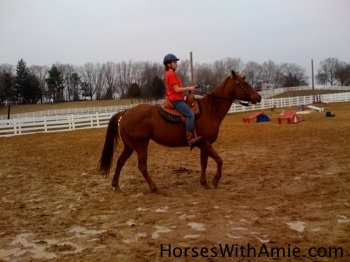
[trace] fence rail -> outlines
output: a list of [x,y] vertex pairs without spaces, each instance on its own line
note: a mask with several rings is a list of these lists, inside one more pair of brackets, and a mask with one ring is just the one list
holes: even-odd
[[[116,112],[121,110],[128,109],[136,105],[137,104],[132,105],[110,106],[101,107],[81,108],[64,109],[48,110],[44,111],[32,112],[17,114],[11,114],[11,118],[28,118],[48,116],[78,114],[85,114],[89,113],[92,114],[97,112],[101,113],[105,113]],[[265,90],[259,92],[262,98],[266,99],[284,92],[291,91],[297,91],[310,90],[310,86],[301,86],[297,87],[278,88],[270,90]],[[332,86],[330,87],[320,87],[314,88],[317,90],[329,90],[350,91],[350,86]],[[0,120],[7,120],[7,115],[0,115]],[[162,100],[152,103],[154,104],[158,103],[162,103]]]
[[[270,98],[270,97],[278,95],[285,92],[294,91],[302,91],[311,90],[310,86],[299,86],[297,87],[293,87],[279,88],[261,91],[259,91],[260,95],[264,98]],[[324,90],[343,91],[349,91],[350,93],[350,86],[327,86],[323,87],[315,87],[315,90]]]
[[[117,106],[106,109],[104,113],[100,110],[90,109],[90,111],[79,112],[79,110],[75,111],[76,113],[71,112],[68,114],[58,110],[57,115],[16,118],[7,120],[0,120],[0,136],[10,136],[28,134],[43,132],[54,132],[74,130],[106,127],[112,115],[117,112],[122,110],[131,108],[136,105],[130,105],[126,106]],[[251,111],[268,109],[273,107],[277,108],[298,106],[303,105],[308,105],[313,103],[313,96],[299,96],[301,97],[296,97],[272,99],[262,99],[261,103],[245,107],[238,104],[233,103],[228,113],[233,113]],[[320,95],[321,101],[325,103],[350,102],[350,92],[344,92],[346,93],[328,94]]]
[[103,113],[96,112],[96,113],[87,114],[81,115],[65,115],[49,116],[26,118],[14,119],[6,120],[0,120],[0,136],[9,136],[27,134],[43,132],[53,132],[95,128],[106,127],[111,117],[115,112]]
[[[67,115],[75,114],[73,115],[82,114],[93,114],[97,112],[102,113],[106,113],[119,111],[131,108],[131,107],[135,106],[135,104],[133,105],[127,105],[111,106],[99,107],[81,108],[77,108],[59,109],[42,111],[32,112],[17,114],[11,114],[11,118],[15,119],[26,118],[42,117],[46,116]],[[5,120],[7,119],[7,115],[0,115],[0,122],[1,120]]]

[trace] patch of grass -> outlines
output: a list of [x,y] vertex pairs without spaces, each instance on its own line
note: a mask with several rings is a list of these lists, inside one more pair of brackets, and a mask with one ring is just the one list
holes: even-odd
[[[313,95],[313,91],[311,90],[304,90],[300,91],[288,91],[277,95],[270,98],[284,98],[291,97],[304,96],[308,96]],[[328,94],[340,93],[344,92],[348,92],[349,91],[337,90],[316,90],[315,88],[314,93],[315,95]]]
[[[139,100],[134,98],[131,102],[131,99],[118,99],[116,100],[104,100],[82,101],[64,102],[48,104],[38,104],[16,105],[11,105],[11,114],[16,114],[32,112],[61,109],[76,108],[100,107],[109,106],[126,105],[140,103],[145,102],[141,99]],[[6,106],[0,106],[0,115],[7,115],[8,109]]]

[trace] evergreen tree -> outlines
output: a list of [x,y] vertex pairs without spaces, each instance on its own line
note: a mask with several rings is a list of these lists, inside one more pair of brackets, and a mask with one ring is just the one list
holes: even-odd
[[55,102],[58,101],[63,101],[63,90],[64,88],[63,83],[63,79],[61,73],[55,65],[51,65],[53,66],[48,70],[49,76],[45,80],[48,86],[48,91],[51,98],[53,98],[54,103]]
[[141,94],[141,90],[138,84],[136,83],[132,83],[129,87],[127,91],[127,97],[130,98],[131,98],[131,103],[133,103],[133,98],[139,98]]
[[155,99],[156,100],[163,98],[164,98],[165,94],[165,85],[163,80],[157,75],[153,77],[152,84],[152,95]]
[[11,72],[1,72],[0,75],[0,104],[2,104],[6,101],[12,101],[14,98],[14,88],[13,90],[14,84],[14,78]]
[[24,60],[22,59],[18,62],[16,70],[15,82],[15,86],[14,90],[15,100],[22,104],[23,101],[23,94],[28,77],[29,73],[28,74],[28,69]]
[[73,100],[76,101],[80,100],[79,95],[79,86],[81,82],[80,78],[77,73],[72,73],[70,77],[70,85],[72,89],[73,95]]
[[41,99],[42,92],[40,88],[39,81],[37,77],[33,74],[29,74],[25,83],[23,91],[23,103],[28,104],[26,103],[35,104]]
[[91,95],[90,90],[91,90],[88,83],[84,81],[82,82],[80,82],[80,87],[81,93],[84,98],[85,101],[87,96],[88,98]]

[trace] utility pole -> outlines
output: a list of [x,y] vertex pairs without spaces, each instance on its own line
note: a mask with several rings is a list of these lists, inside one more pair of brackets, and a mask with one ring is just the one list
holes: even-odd
[[11,104],[12,103],[8,102],[8,119],[10,119],[10,112]]
[[313,63],[313,59],[311,59],[311,63],[312,75],[312,89],[313,99],[313,103],[315,103],[315,97],[314,82],[314,72]]
[[191,77],[191,85],[194,85],[194,78],[193,65],[193,61],[192,50],[190,53],[190,63]]

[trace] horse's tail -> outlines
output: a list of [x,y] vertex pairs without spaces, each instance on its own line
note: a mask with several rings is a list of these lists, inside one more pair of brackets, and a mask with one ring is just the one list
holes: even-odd
[[124,110],[113,115],[109,122],[106,135],[105,142],[100,160],[99,164],[100,162],[99,170],[103,176],[108,176],[113,158],[114,150],[117,145],[119,136],[118,127],[119,129],[119,123],[118,123],[120,118],[125,112]]

